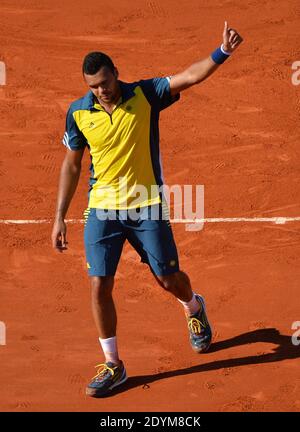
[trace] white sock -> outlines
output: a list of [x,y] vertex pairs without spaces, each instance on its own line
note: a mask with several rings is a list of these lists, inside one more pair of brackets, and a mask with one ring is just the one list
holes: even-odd
[[195,294],[193,291],[193,295],[191,300],[187,302],[185,302],[179,299],[177,299],[184,307],[185,312],[190,316],[193,315],[199,311],[201,306],[195,296]]
[[102,340],[99,336],[99,341],[105,356],[105,360],[106,362],[110,361],[114,363],[118,363],[120,361],[118,353],[117,343],[117,339],[115,335],[114,337],[107,338]]

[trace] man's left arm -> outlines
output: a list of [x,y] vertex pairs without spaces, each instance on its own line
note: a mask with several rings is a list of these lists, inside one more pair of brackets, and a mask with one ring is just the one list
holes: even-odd
[[232,53],[240,44],[243,40],[236,30],[229,28],[227,22],[225,21],[223,36],[223,43],[220,48],[216,49],[210,56],[193,64],[181,73],[171,76],[170,81],[170,91],[172,96],[190,87],[203,81],[213,73]]

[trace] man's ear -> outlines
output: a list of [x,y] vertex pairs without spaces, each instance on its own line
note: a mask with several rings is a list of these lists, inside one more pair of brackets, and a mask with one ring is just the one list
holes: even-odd
[[116,79],[118,79],[119,75],[118,69],[115,67],[114,72],[114,76],[115,74]]

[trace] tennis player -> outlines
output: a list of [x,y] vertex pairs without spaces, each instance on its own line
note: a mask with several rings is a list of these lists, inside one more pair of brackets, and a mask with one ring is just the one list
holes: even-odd
[[55,219],[52,234],[52,246],[62,252],[67,246],[65,217],[78,183],[84,149],[88,149],[91,159],[91,174],[87,208],[84,213],[84,239],[87,268],[91,284],[92,310],[105,360],[96,366],[97,372],[85,390],[89,396],[102,397],[127,380],[124,362],[119,358],[116,333],[117,327],[117,315],[112,295],[114,279],[124,243],[127,239],[141,257],[141,261],[147,264],[158,283],[182,303],[187,320],[190,344],[195,352],[202,353],[209,349],[212,338],[212,332],[207,316],[203,297],[192,289],[188,275],[181,270],[163,192],[163,182],[159,148],[159,113],[180,99],[181,92],[205,80],[227,60],[243,40],[241,36],[225,22],[223,34],[223,43],[208,57],[196,62],[181,72],[168,77],[159,77],[127,83],[120,80],[118,70],[109,56],[101,52],[91,52],[84,58],[82,70],[84,79],[89,89],[85,95],[71,104],[66,117],[66,130],[62,141],[67,149],[61,170]]

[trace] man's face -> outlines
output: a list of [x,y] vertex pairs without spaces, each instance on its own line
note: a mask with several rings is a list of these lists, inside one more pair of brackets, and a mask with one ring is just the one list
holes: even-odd
[[84,73],[84,78],[86,82],[90,89],[100,102],[107,104],[114,103],[119,94],[119,87],[117,79],[118,77],[118,72],[116,68],[113,73],[107,66],[103,66],[97,73],[93,75],[89,75]]

